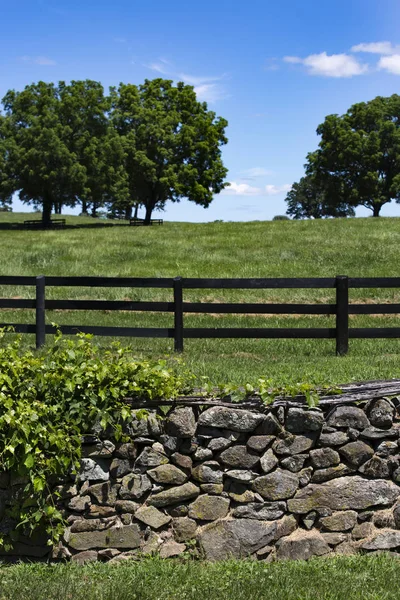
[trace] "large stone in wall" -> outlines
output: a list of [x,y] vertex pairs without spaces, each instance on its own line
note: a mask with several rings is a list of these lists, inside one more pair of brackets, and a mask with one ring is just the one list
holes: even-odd
[[391,481],[381,480],[368,480],[358,476],[347,476],[320,484],[311,484],[297,491],[296,495],[288,501],[288,510],[295,514],[305,514],[311,511],[324,509],[339,510],[365,510],[371,507],[383,507],[392,505],[400,495],[400,488]]
[[182,503],[197,497],[201,491],[194,483],[189,482],[181,486],[173,487],[153,495],[148,500],[148,504],[158,507],[164,507],[169,505]]
[[71,548],[78,551],[100,548],[133,549],[140,546],[141,540],[140,527],[136,524],[100,531],[84,532],[71,534],[68,543]]
[[223,472],[221,469],[221,465],[216,461],[208,461],[199,465],[192,470],[192,478],[201,483],[207,483],[218,484],[223,482]]
[[194,413],[192,408],[188,407],[184,407],[180,408],[176,408],[169,413],[165,421],[165,429],[168,434],[180,438],[190,438],[194,436],[196,431],[196,422]]
[[286,502],[255,502],[240,506],[238,506],[232,511],[232,516],[236,518],[243,518],[260,520],[271,521],[281,518],[286,513]]
[[137,410],[132,410],[132,420],[129,422],[123,425],[123,432],[132,438],[155,436],[159,436],[161,433],[161,423],[155,411],[148,411],[148,415],[144,416],[142,408]]
[[170,516],[163,513],[153,506],[141,506],[135,513],[135,519],[137,519],[154,529],[158,529],[162,527],[170,522],[172,518]]
[[391,402],[387,400],[383,399],[378,399],[372,403],[369,409],[368,413],[369,419],[372,425],[379,428],[384,429],[388,429],[392,427],[394,415],[394,408]]
[[359,440],[348,443],[339,449],[340,454],[344,457],[344,459],[352,465],[358,467],[368,460],[373,456],[374,452],[373,448],[371,446],[360,440]]
[[160,452],[155,451],[149,447],[145,447],[134,463],[135,468],[144,471],[165,464],[169,462],[168,458]]
[[313,557],[326,555],[331,552],[331,549],[320,533],[316,531],[304,531],[297,530],[293,534],[278,541],[276,546],[277,550],[277,554],[276,555],[278,560],[286,560],[290,559],[295,560],[307,560]]
[[349,427],[360,430],[367,428],[370,424],[365,412],[361,408],[353,406],[339,406],[334,409],[327,420],[327,425],[335,427]]
[[186,474],[175,466],[170,464],[165,464],[157,467],[148,471],[147,473],[152,479],[158,483],[173,485],[178,485],[182,484],[186,482],[188,478]]
[[220,460],[227,466],[231,468],[238,469],[253,469],[260,459],[258,455],[251,451],[248,451],[247,447],[238,445],[239,446],[233,446],[227,449],[220,454]]
[[198,422],[198,426],[207,426],[225,429],[230,429],[239,432],[251,432],[265,420],[265,416],[259,413],[255,413],[245,410],[226,408],[228,407],[213,407],[204,411],[200,416]]
[[288,411],[286,421],[286,430],[295,433],[303,433],[313,431],[320,431],[324,423],[324,416],[322,412],[323,411],[292,407]]
[[252,489],[260,494],[264,498],[271,501],[280,500],[284,500],[292,497],[299,486],[299,479],[297,475],[289,471],[278,469],[277,470],[267,475],[259,477],[252,482]]
[[389,550],[394,549],[400,547],[400,532],[393,530],[388,530],[383,532],[379,533],[367,541],[362,544],[361,549],[366,550]]
[[276,440],[276,441],[273,445],[273,449],[275,453],[281,456],[289,456],[298,454],[303,453],[311,449],[315,443],[316,439],[316,434],[312,433],[305,435],[289,435],[283,439]]
[[197,520],[212,521],[226,517],[228,513],[230,502],[228,499],[218,496],[207,495],[203,494],[196,499],[189,507],[189,518],[195,519]]
[[340,532],[347,531],[352,529],[356,526],[357,522],[357,511],[348,510],[346,511],[341,511],[335,512],[331,515],[320,519],[320,523],[323,529],[330,532]]
[[122,483],[119,492],[120,498],[126,500],[139,499],[143,497],[143,495],[150,491],[152,489],[152,485],[150,480],[146,475],[142,475],[134,473],[127,475],[122,479]]
[[81,482],[86,481],[107,481],[110,476],[109,472],[110,462],[104,459],[83,458],[80,462],[80,468],[76,476],[76,480]]

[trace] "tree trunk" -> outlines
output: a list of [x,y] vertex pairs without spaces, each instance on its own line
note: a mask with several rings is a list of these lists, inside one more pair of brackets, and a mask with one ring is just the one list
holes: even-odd
[[373,217],[379,217],[381,208],[382,208],[382,205],[378,204],[374,204],[373,207]]
[[98,204],[95,202],[93,202],[91,214],[92,217],[95,218],[97,217],[97,212]]
[[82,200],[82,213],[87,213],[87,204],[86,200]]
[[131,219],[132,217],[132,206],[127,206],[125,210],[125,214],[124,218],[127,220]]
[[146,208],[144,223],[145,226],[151,224],[151,216],[153,211],[153,207],[152,203],[148,203],[150,204],[147,204],[145,208]]
[[44,195],[43,199],[42,216],[42,223],[44,227],[49,227],[51,223],[51,215],[53,204],[51,197],[51,195],[46,192]]
[[134,217],[132,218],[137,219],[138,217],[138,213],[139,205],[138,203],[136,204],[135,205]]
[[55,214],[60,214],[61,216],[62,212],[62,203],[56,203],[55,206]]

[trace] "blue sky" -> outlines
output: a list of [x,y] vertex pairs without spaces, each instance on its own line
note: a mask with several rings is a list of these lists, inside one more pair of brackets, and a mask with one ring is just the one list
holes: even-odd
[[[400,0],[282,0],[278,2],[269,0],[203,0],[197,3],[179,0],[145,2],[141,0],[20,0],[11,4],[2,0],[1,5],[0,70],[0,96],[11,88],[20,90],[27,84],[40,80],[52,81],[90,78],[101,81],[105,87],[123,82],[140,83],[146,78],[162,76],[194,85],[200,99],[209,102],[209,108],[230,121],[227,133],[229,141],[223,152],[231,186],[216,198],[207,210],[186,201],[168,205],[163,218],[182,221],[243,220],[264,220],[286,212],[285,195],[291,184],[302,176],[306,154],[317,146],[316,128],[327,114],[345,112],[352,103],[400,92]],[[400,205],[392,203],[383,207],[382,214],[400,216]],[[369,211],[360,208],[358,215],[370,215]]]

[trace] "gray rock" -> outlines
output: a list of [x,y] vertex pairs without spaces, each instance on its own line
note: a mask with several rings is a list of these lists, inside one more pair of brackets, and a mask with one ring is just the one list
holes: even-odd
[[116,514],[115,508],[110,506],[106,506],[94,505],[92,504],[89,508],[89,516],[97,518],[98,517],[108,517],[112,516]]
[[228,514],[230,502],[228,499],[219,496],[205,495],[200,495],[189,507],[189,518],[205,521],[212,521],[223,518]]
[[262,452],[275,440],[275,436],[271,435],[258,435],[256,436],[252,436],[248,439],[247,443],[247,447],[251,450],[258,452]]
[[393,512],[393,516],[396,528],[399,529],[400,529],[400,504],[398,504],[394,507]]
[[254,502],[255,498],[255,493],[249,490],[245,484],[240,483],[236,481],[231,481],[231,482],[228,488],[228,496],[237,503],[250,503]]
[[367,428],[370,424],[365,412],[360,408],[353,406],[346,405],[335,407],[327,420],[327,425],[334,427],[349,427],[360,430]]
[[276,435],[282,432],[283,429],[277,418],[271,413],[264,416],[264,420],[257,427],[253,434],[258,435]]
[[80,462],[80,468],[76,476],[76,480],[81,482],[86,481],[107,481],[110,477],[109,473],[109,469],[110,463],[105,459],[101,459],[83,458]]
[[115,455],[116,457],[124,459],[133,460],[137,457],[137,446],[133,443],[121,443],[116,446]]
[[323,430],[320,436],[319,441],[319,445],[326,447],[335,446],[339,446],[344,444],[348,442],[350,438],[346,432],[342,431],[329,431]]
[[217,451],[221,451],[229,447],[232,443],[229,439],[227,439],[224,437],[217,437],[219,438],[214,438],[209,441],[208,445],[208,449],[212,451],[213,452]]
[[318,448],[310,451],[311,464],[315,469],[328,468],[326,467],[337,466],[340,462],[340,457],[338,453],[331,448]]
[[134,467],[134,461],[132,460],[126,459],[114,458],[111,464],[110,469],[110,474],[111,478],[115,479],[120,478],[129,473],[133,471]]
[[192,458],[196,461],[205,461],[210,460],[213,458],[213,454],[212,450],[208,448],[198,447],[195,452]]
[[252,469],[260,460],[258,455],[247,450],[246,446],[242,446],[238,445],[229,448],[223,451],[220,455],[220,459],[225,465],[234,469]]
[[71,534],[68,543],[71,548],[75,550],[86,550],[98,548],[106,548],[131,549],[139,547],[141,539],[139,526],[136,524],[102,531],[84,532]]
[[232,532],[234,536],[239,542],[241,552],[241,556],[246,556],[254,553],[261,548],[267,545],[275,539],[277,530],[277,523],[275,522],[270,523],[262,521],[258,521],[253,519],[247,519],[243,518],[230,521],[225,521],[227,528]]
[[389,429],[392,427],[394,416],[394,408],[392,404],[388,401],[384,399],[379,399],[373,402],[368,412],[369,419],[371,424],[376,427],[383,429]]
[[132,420],[123,425],[123,433],[126,433],[129,437],[134,438],[158,436],[161,434],[160,421],[157,417],[156,411],[147,411],[147,415],[143,417],[143,412],[142,408],[137,410],[132,410]]
[[109,506],[113,506],[115,504],[120,486],[119,484],[112,485],[109,481],[104,483],[95,484],[87,488],[86,492],[91,495],[94,500],[97,504]]
[[91,501],[91,499],[89,495],[85,495],[87,496],[76,496],[67,501],[67,507],[71,510],[77,512],[83,512],[88,509]]
[[237,442],[244,434],[240,432],[227,429],[219,428],[215,427],[205,426],[198,425],[197,430],[197,435],[198,439],[202,440],[203,439],[209,441],[217,438],[222,437],[231,442]]
[[320,411],[293,407],[288,410],[286,421],[286,429],[293,433],[302,433],[321,430],[324,423],[324,414]]
[[283,456],[290,456],[303,453],[311,449],[314,444],[316,439],[316,435],[311,433],[306,435],[291,435],[283,439],[277,440],[273,445],[273,449],[276,454]]
[[362,474],[368,477],[380,479],[385,479],[390,477],[390,471],[389,466],[387,461],[383,459],[378,456],[373,456],[370,460],[362,465],[359,469]]
[[130,474],[125,476],[122,480],[122,484],[119,493],[120,498],[125,500],[134,499],[134,500],[142,498],[142,496],[148,492],[152,489],[152,485],[150,480],[147,475],[135,474]]
[[223,482],[223,472],[221,469],[221,465],[216,461],[208,461],[192,469],[192,475],[193,479],[202,483],[213,483],[217,484]]
[[71,561],[78,564],[82,565],[87,563],[94,562],[98,560],[98,552],[93,550],[89,550],[81,552],[80,552],[76,554],[71,557]]
[[162,545],[160,552],[160,558],[170,558],[181,555],[186,549],[185,544],[180,544],[173,540],[171,540]]
[[111,559],[120,554],[120,551],[116,549],[112,548],[105,548],[107,549],[99,550],[98,555],[98,560],[105,561],[107,561]]
[[171,455],[171,462],[177,466],[183,469],[187,469],[188,470],[192,468],[193,462],[190,456],[184,455],[177,452]]
[[149,526],[154,529],[158,529],[169,523],[172,519],[170,516],[163,513],[153,506],[141,506],[135,513],[135,518]]
[[373,523],[375,527],[382,528],[389,528],[396,529],[396,524],[393,512],[389,509],[385,509],[387,510],[374,511],[372,518]]
[[399,430],[396,428],[392,428],[388,430],[377,428],[372,426],[368,427],[361,432],[360,437],[367,440],[371,440],[376,441],[374,440],[389,439],[399,439]]
[[180,517],[184,517],[188,515],[188,506],[184,504],[180,505],[178,505],[167,507],[166,510],[171,516],[176,518]]
[[181,438],[190,438],[194,436],[196,431],[196,422],[193,410],[191,407],[174,408],[168,415],[165,422],[166,431],[169,435]]
[[200,416],[198,422],[198,426],[207,426],[233,430],[239,432],[252,432],[258,425],[264,421],[265,417],[259,413],[254,413],[246,410],[234,409],[223,407],[212,407],[203,412]]
[[226,471],[225,476],[233,480],[243,483],[249,483],[254,480],[257,476],[257,474],[253,472],[246,470],[231,470],[227,472]]
[[295,473],[299,472],[303,468],[305,461],[308,457],[306,454],[297,454],[299,455],[290,456],[286,458],[281,460],[280,463],[283,468]]
[[82,458],[111,458],[113,453],[115,449],[115,445],[111,441],[107,440],[100,440],[95,443],[88,445],[82,445],[81,452]]
[[316,470],[313,474],[311,478],[311,483],[323,483],[349,474],[355,471],[355,467],[349,467],[343,464],[340,464],[334,467],[328,467],[330,468]]
[[197,497],[200,493],[200,489],[189,481],[181,486],[174,487],[153,495],[148,500],[148,504],[158,507],[168,506],[172,504],[178,504]]
[[[169,435],[164,434],[159,437],[160,442],[163,448],[163,452],[169,455],[177,451],[179,443],[179,438]],[[153,449],[155,449],[154,446]]]
[[308,532],[301,532],[298,530],[291,535],[283,538],[277,542],[277,560],[307,560],[313,557],[326,555],[331,552],[331,549],[320,533],[312,531]]
[[163,454],[155,451],[148,447],[145,447],[135,462],[135,469],[139,469],[141,471],[145,471],[152,468],[165,464],[169,462],[167,457]]
[[302,487],[306,486],[310,482],[313,472],[313,471],[312,467],[308,467],[303,469],[298,473],[300,487]]
[[102,519],[94,518],[86,519],[82,518],[73,522],[70,528],[70,533],[75,533],[89,531],[99,531],[107,529],[111,527],[120,525],[119,517],[112,517],[110,518]]
[[254,502],[256,503],[251,503],[241,506],[236,507],[232,512],[232,516],[236,518],[256,519],[257,520],[270,521],[278,519],[282,517],[286,510],[286,502]]
[[207,484],[201,484],[200,486],[201,492],[208,494],[215,495],[221,495],[223,491],[223,486],[222,482],[221,484],[206,483]]
[[313,527],[317,519],[318,515],[317,511],[312,511],[306,515],[302,518],[303,524],[306,530],[311,530]]
[[148,471],[148,476],[158,483],[174,485],[180,485],[186,482],[188,478],[186,474],[175,466],[170,464],[165,464],[157,467]]
[[352,538],[355,540],[359,540],[370,537],[371,536],[375,533],[375,529],[374,525],[370,522],[365,522],[355,526],[352,532]]
[[278,462],[279,462],[272,449],[268,449],[263,455],[260,460],[260,464],[261,468],[264,473],[268,473],[274,469],[278,464]]
[[337,545],[342,543],[348,541],[349,537],[348,534],[344,533],[337,532],[333,532],[331,533],[321,533],[321,535],[325,542],[331,546],[337,546]]
[[117,500],[115,503],[115,508],[118,513],[129,513],[134,514],[136,511],[140,506],[140,504],[130,500]]
[[194,538],[196,533],[197,527],[196,521],[187,517],[182,517],[178,518],[175,518],[172,523],[173,534],[176,541],[180,543],[185,542]]
[[398,531],[389,530],[378,534],[371,539],[363,543],[361,547],[364,550],[387,550],[396,548],[400,547],[400,532]]
[[310,484],[305,488],[298,490],[294,498],[288,500],[288,507],[289,511],[295,514],[305,514],[313,510],[318,510],[322,508],[328,508],[332,510],[365,510],[371,507],[376,506],[385,507],[393,504],[399,496],[400,491],[397,485],[389,481],[383,480],[375,480],[371,481],[358,476],[348,476],[332,480],[322,484]]
[[322,528],[330,532],[340,532],[347,531],[352,529],[356,526],[357,522],[357,512],[350,510],[335,512],[331,515],[320,519],[320,523]]
[[399,450],[397,443],[394,441],[382,441],[378,446],[376,450],[376,454],[379,456],[383,457],[387,457],[392,456],[397,454]]
[[298,476],[288,471],[278,469],[272,473],[256,478],[252,484],[252,489],[260,494],[264,498],[271,501],[280,500],[284,500],[292,497],[296,491],[299,485],[299,480]]
[[60,499],[67,499],[72,497],[78,495],[78,490],[76,485],[72,485],[69,483],[62,485],[56,487],[54,491]]
[[358,440],[358,441],[351,442],[345,445],[339,449],[339,453],[343,456],[345,460],[353,466],[358,467],[371,458],[374,454],[374,450],[369,445],[362,441]]

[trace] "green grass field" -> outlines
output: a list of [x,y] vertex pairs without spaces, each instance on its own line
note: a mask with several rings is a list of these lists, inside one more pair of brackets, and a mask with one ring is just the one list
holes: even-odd
[[314,559],[306,563],[301,561],[270,564],[251,561],[234,561],[211,564],[190,561],[184,562],[151,559],[136,563],[128,562],[113,565],[95,564],[82,567],[75,565],[20,565],[0,568],[0,600],[224,600],[395,600],[399,598],[398,579],[400,575],[400,561],[385,554],[373,556]]
[[[135,228],[118,221],[114,227],[73,228],[57,231],[22,231],[4,229],[7,223],[22,222],[27,215],[2,212],[0,219],[0,249],[3,275],[123,276],[168,277],[180,275],[186,277],[330,277],[340,274],[355,276],[400,276],[400,219],[395,218],[234,223],[165,223],[163,227]],[[199,376],[209,376],[214,383],[255,381],[259,377],[271,377],[278,383],[299,381],[344,383],[353,380],[400,377],[400,340],[351,340],[349,356],[337,358],[333,340],[187,340],[183,357],[188,367]],[[327,303],[334,300],[334,290],[266,290],[262,291],[218,290],[194,290],[185,292],[184,300],[203,301]],[[172,314],[153,313],[48,311],[47,322],[80,325],[172,326]],[[289,317],[242,315],[185,315],[185,326],[266,327],[283,327],[334,326],[334,317]],[[154,300],[172,300],[172,293],[168,290],[48,288],[47,298],[80,298]],[[173,340],[130,339],[136,353],[141,356],[164,356],[173,353]],[[400,302],[400,289],[382,290],[351,290],[351,302]],[[363,316],[351,317],[351,326],[398,326],[398,315],[369,317]],[[4,310],[0,319],[3,323],[34,321],[34,311]],[[30,297],[35,293],[32,288],[2,287],[0,297]],[[94,219],[67,216],[67,225],[95,225]],[[107,345],[111,339],[103,338],[98,342]],[[28,335],[25,342],[33,344]]]

